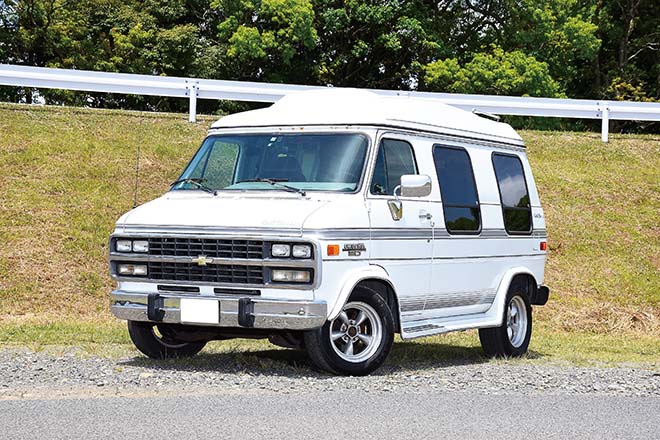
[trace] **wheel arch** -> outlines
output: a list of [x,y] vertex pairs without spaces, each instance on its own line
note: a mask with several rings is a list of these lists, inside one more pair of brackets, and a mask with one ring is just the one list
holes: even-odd
[[506,297],[508,292],[511,287],[519,283],[523,291],[527,294],[530,301],[537,289],[538,283],[534,274],[531,270],[523,266],[512,268],[506,271],[501,279],[497,290],[496,297],[490,309],[487,313],[491,318],[489,319],[490,323],[486,327],[496,327],[502,325],[503,321],[503,313]]
[[398,297],[392,281],[386,271],[381,266],[371,265],[368,269],[352,275],[344,282],[336,301],[329,314],[327,319],[331,320],[337,317],[353,292],[358,288],[362,288],[380,294],[386,301],[392,312],[395,324],[395,332],[400,333],[400,311]]

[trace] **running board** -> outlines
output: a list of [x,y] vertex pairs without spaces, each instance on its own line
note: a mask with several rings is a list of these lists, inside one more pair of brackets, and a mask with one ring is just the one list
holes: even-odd
[[401,334],[402,339],[410,339],[462,330],[477,328],[493,327],[501,325],[494,321],[491,315],[484,313],[479,314],[420,320],[410,321],[402,323]]

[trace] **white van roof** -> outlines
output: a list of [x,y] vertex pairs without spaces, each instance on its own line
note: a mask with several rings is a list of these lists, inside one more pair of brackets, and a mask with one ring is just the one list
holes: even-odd
[[383,96],[363,89],[329,88],[293,93],[285,96],[268,108],[232,114],[221,118],[212,125],[211,129],[247,127],[329,125],[368,125],[396,127],[474,138],[484,138],[522,146],[522,139],[510,125],[484,118],[472,113],[435,101],[422,98],[391,96]]

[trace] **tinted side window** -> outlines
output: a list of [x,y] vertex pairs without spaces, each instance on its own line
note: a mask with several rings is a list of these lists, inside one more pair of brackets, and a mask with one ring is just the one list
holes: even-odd
[[408,142],[390,139],[383,139],[379,148],[371,185],[371,193],[377,195],[391,195],[396,187],[400,184],[400,179],[402,175],[409,174],[417,174],[417,170],[412,147]]
[[516,156],[494,153],[492,159],[494,169],[498,184],[503,211],[505,229],[510,233],[531,233],[531,207],[523,168],[520,159]]
[[461,148],[435,146],[433,152],[434,162],[441,192],[446,227],[449,233],[477,233],[480,229],[480,210],[478,196],[471,162],[467,151]]

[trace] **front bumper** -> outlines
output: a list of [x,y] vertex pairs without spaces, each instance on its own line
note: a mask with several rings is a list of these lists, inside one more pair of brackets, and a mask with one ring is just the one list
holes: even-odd
[[[274,329],[305,330],[321,327],[327,319],[327,304],[323,302],[270,300],[257,297],[210,297],[218,301],[219,311],[219,322],[215,324],[202,324],[206,326]],[[111,311],[116,318],[133,321],[149,321],[178,324],[182,323],[180,311],[180,298],[200,298],[200,295],[168,294],[148,294],[116,290],[111,293]]]

